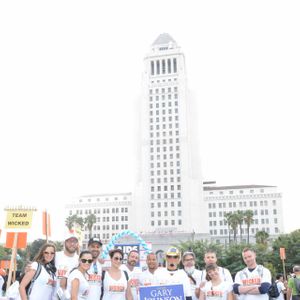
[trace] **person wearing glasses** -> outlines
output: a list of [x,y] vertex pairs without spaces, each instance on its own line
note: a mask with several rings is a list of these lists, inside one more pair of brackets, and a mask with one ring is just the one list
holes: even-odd
[[[20,283],[19,289],[21,300],[51,300],[53,296],[55,290],[56,278],[55,255],[56,249],[54,244],[49,243],[45,243],[40,249]],[[26,288],[29,283],[30,285],[29,289],[26,292]]]
[[202,271],[199,270],[195,268],[196,259],[195,254],[191,251],[187,251],[183,253],[182,258],[182,263],[184,267],[184,270],[189,278],[192,295],[192,299],[195,300],[199,299],[200,291],[200,286],[202,274]]
[[99,256],[101,252],[102,247],[102,243],[100,239],[96,237],[92,237],[88,242],[88,249],[91,253],[92,255],[93,261],[88,272],[88,280],[90,287],[90,291],[88,296],[87,299],[88,300],[100,299],[101,293],[102,279],[101,281],[102,271],[102,267],[100,263],[99,262]]
[[190,287],[189,278],[184,270],[177,269],[180,262],[180,251],[176,247],[172,247],[167,250],[165,258],[166,258],[166,268],[159,268],[156,272],[156,280],[159,285],[163,285],[182,284],[183,286],[184,295],[186,300],[192,300],[191,285]]
[[204,287],[201,287],[199,300],[212,300],[216,299],[223,300],[233,300],[232,285],[232,283],[228,281],[223,280],[219,272],[219,267],[215,264],[208,264],[205,269],[206,271],[206,280]]
[[106,300],[133,300],[129,280],[128,282],[129,277],[127,272],[120,269],[123,259],[123,254],[122,250],[118,249],[110,250],[109,254],[111,261],[111,267],[106,271],[102,273],[102,292],[101,299]]
[[79,256],[79,263],[78,267],[71,270],[68,276],[67,281],[67,291],[69,292],[70,296],[70,300],[79,300],[84,299],[86,300],[88,296],[90,288],[88,281],[88,271],[90,267],[93,262],[92,253],[89,251],[82,251]]

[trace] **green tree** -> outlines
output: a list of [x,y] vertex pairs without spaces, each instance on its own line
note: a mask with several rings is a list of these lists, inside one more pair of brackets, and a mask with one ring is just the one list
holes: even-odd
[[254,220],[253,215],[253,211],[251,210],[248,210],[244,211],[244,221],[247,227],[247,244],[249,244],[250,234],[250,227]]
[[236,213],[235,211],[236,216],[236,220],[239,226],[240,238],[240,243],[242,243],[242,227],[244,220],[244,212],[240,210],[239,209]]
[[96,216],[95,214],[91,214],[89,215],[84,219],[84,223],[86,226],[89,232],[89,238],[93,237],[92,236],[92,231],[93,227],[97,220]]
[[231,217],[232,213],[230,212],[224,214],[225,221],[228,227],[228,242],[230,245],[231,241]]
[[234,242],[237,243],[237,230],[239,223],[239,217],[237,213],[231,213],[230,218],[229,216],[230,224],[230,225],[233,231],[233,234]]
[[83,229],[84,225],[84,221],[82,217],[78,217],[77,215],[70,215],[72,216],[68,216],[65,221],[65,224],[70,231],[76,224],[80,226],[81,229]]
[[256,243],[259,244],[267,246],[268,242],[269,234],[265,231],[257,231],[255,235]]

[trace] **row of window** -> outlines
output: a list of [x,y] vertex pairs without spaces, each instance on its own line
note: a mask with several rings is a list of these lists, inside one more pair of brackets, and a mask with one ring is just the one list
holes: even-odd
[[[178,101],[173,101],[175,102],[169,101],[167,103],[163,102],[161,103],[157,102],[154,107],[154,104],[152,103],[149,104],[149,109],[151,110],[155,107],[155,109],[159,109],[160,108],[160,104],[161,104],[161,108],[164,109],[166,108],[166,104],[168,104],[168,107],[172,107],[173,106],[173,102],[175,107],[178,106]],[[171,113],[170,111],[169,113]]]
[[[220,194],[221,195],[225,194],[224,193],[224,191],[214,192],[215,191],[210,191],[209,194],[212,195],[216,193]],[[242,194],[246,191],[242,190],[237,191],[241,194]],[[230,189],[229,194],[234,194],[234,192],[235,191],[231,190]],[[260,189],[260,193],[264,193],[264,189]],[[253,188],[251,191],[250,189],[250,193],[254,193],[254,192]]]
[[[169,186],[165,185],[163,186],[156,186],[156,190],[159,191],[168,191],[168,189],[172,190],[172,191],[176,189],[176,186],[172,185],[168,187]],[[151,188],[151,192],[154,192],[155,191],[155,187],[153,185]],[[177,185],[177,190],[181,190],[181,185]]]
[[[165,110],[167,109],[162,109],[161,112],[162,115],[165,115],[166,113],[171,114],[175,114],[173,113],[177,114],[178,112],[178,108],[174,108],[172,111],[172,109],[168,109],[168,111]],[[154,112],[156,116],[159,116],[160,114],[160,110],[155,110],[157,111],[151,110],[150,109],[149,115],[152,116],[154,115]]]
[[[159,184],[162,182],[167,183],[168,183],[168,177],[162,177],[164,178],[158,177],[156,179],[156,183]],[[179,182],[180,184],[181,177],[177,177],[175,178],[178,184]],[[170,183],[173,183],[174,181],[174,177],[170,177],[169,179]],[[155,183],[155,179],[153,178],[150,179],[151,184],[154,184]]]
[[[266,231],[264,232],[270,233],[270,228],[259,228],[255,227],[257,228],[250,228],[251,235],[252,234],[254,234],[258,232],[259,231]],[[219,235],[223,235],[227,236],[228,234],[228,230],[226,229],[220,229],[219,231]],[[216,230],[210,230],[210,234],[213,235],[218,235],[218,230],[214,229]],[[274,227],[274,231],[275,233],[279,233],[279,229],[278,227]],[[230,229],[230,234],[233,235],[233,231],[231,230]],[[247,233],[246,230],[241,233],[245,234]]]
[[[179,138],[173,139],[174,138],[171,138],[167,139],[156,139],[155,142],[156,145],[165,144],[170,143],[168,144],[173,144],[173,142],[178,143],[179,143]],[[152,139],[150,142],[150,145],[153,145],[154,143],[154,142]],[[151,134],[150,132],[150,135],[151,139],[153,137],[153,133]]]
[[[261,210],[253,210],[252,209],[254,217],[255,216],[259,214],[257,213],[260,213],[260,215],[269,215],[269,211],[270,212],[272,211],[267,209],[263,209]],[[226,211],[219,211],[218,214],[219,217],[224,217],[226,213]],[[217,217],[217,212],[209,212],[209,217]],[[273,211],[272,209],[273,215],[277,215],[277,209],[273,209]]]
[[[165,94],[166,92],[169,93],[173,93],[171,92],[177,93],[178,92],[178,88],[176,85],[174,88],[173,86],[173,91],[172,91],[172,87],[167,87],[169,88],[162,87],[161,89],[157,88],[155,90],[151,89],[149,89],[149,94],[151,95],[155,93],[156,94],[160,94],[158,93]],[[159,84],[159,79],[158,82]]]
[[[173,201],[169,202],[151,202],[151,208],[152,208],[158,207],[156,208],[166,207],[164,208],[171,206],[171,207],[175,207],[175,202]],[[176,202],[178,207],[181,207],[181,203],[182,202],[178,201]]]
[[[270,220],[269,218],[265,219],[255,219],[253,220],[253,224],[269,224]],[[226,220],[221,220],[220,222],[219,220],[219,225],[222,226],[227,226],[227,224]],[[209,226],[217,226],[217,221],[209,221]],[[276,218],[274,218],[274,224],[277,224],[278,223],[278,219]]]
[[[173,210],[171,211],[163,211],[165,212],[159,211],[157,213],[157,217],[161,217],[163,215],[165,217],[169,216],[170,213],[170,216],[175,216],[175,211]],[[177,216],[182,216],[182,211],[180,210],[178,211],[177,212]],[[155,217],[155,213],[153,210],[151,213],[151,217],[153,218]]]
[[[155,155],[157,156],[151,155],[150,156],[150,160],[154,160],[155,159],[160,160],[162,158],[164,160],[169,159],[167,158],[172,159],[174,159],[174,154],[172,153],[168,154],[170,155],[164,154],[162,156],[159,154]],[[180,153],[176,153],[175,156],[176,159],[180,159]]]
[[[161,166],[161,163],[160,162],[156,162],[156,167],[155,165],[152,161],[150,164],[150,168],[154,168],[154,167],[158,168],[162,167],[166,168],[168,167],[168,163],[167,162],[163,162]],[[169,162],[169,167],[173,167],[174,166],[174,162],[172,161]],[[180,167],[180,162],[178,159],[176,162],[176,166],[179,167]]]
[[[124,197],[114,197],[114,199],[115,201],[120,200],[127,200],[127,196],[122,196]],[[106,201],[112,200],[112,198],[110,198],[106,197],[105,200]],[[86,201],[83,199],[79,199],[80,204],[81,203]],[[89,198],[88,197],[87,202],[92,202],[92,200],[93,199]],[[96,201],[99,202],[100,202],[101,199],[100,198],[96,198]]]
[[[170,175],[174,175],[176,173],[178,175],[180,175],[180,169],[168,169],[170,170],[163,170],[163,172],[160,171],[162,170],[156,170],[156,175],[159,176],[162,174],[165,176],[168,175],[168,171],[169,171]],[[150,170],[150,176],[155,176],[155,174],[154,170]]]
[[[103,214],[110,213],[110,210],[113,213],[128,213],[128,207],[122,207],[120,208],[103,208],[102,210],[100,209],[93,209],[95,210],[90,209],[80,210],[76,210],[76,214],[74,210],[74,214],[80,215],[87,214],[85,215],[92,214]],[[71,216],[73,212],[71,211],[70,210],[70,214]]]
[[[163,151],[161,152],[166,152],[167,150],[172,151],[174,151],[174,149],[175,147],[175,151],[178,151],[180,150],[180,146],[178,145],[174,147],[173,147],[174,146],[165,147],[167,146],[160,147],[156,147],[156,152],[159,153],[160,151],[161,150]],[[150,147],[150,153],[153,153],[155,148],[154,147]]]
[[167,59],[158,60],[154,61],[150,61],[151,75],[169,74],[176,73],[177,73],[177,59],[175,58],[171,59],[171,58]]
[[108,230],[112,229],[110,230],[128,229],[128,224],[112,224],[114,225],[109,226],[111,225],[104,225],[102,226],[98,225],[94,226],[94,230]]
[[[175,225],[175,220],[170,220],[170,222],[167,220],[161,221],[163,220],[158,220],[156,221],[152,220],[151,222],[151,226],[161,226],[163,225],[168,226],[170,225],[175,226],[176,224]],[[180,219],[177,220],[177,225],[183,225],[182,224],[182,220]]]
[[[155,104],[159,104],[159,100],[165,101],[166,99],[171,100],[175,100],[174,102],[174,106],[178,106],[178,100],[177,102],[178,96],[178,94],[174,94],[172,98],[172,95],[170,94],[167,95],[155,96],[155,100],[158,102]],[[149,99],[150,105],[153,101],[154,97],[152,96],[150,96]],[[170,101],[168,101],[168,105],[171,106],[170,103],[173,103]],[[162,102],[162,105],[166,103],[164,102]],[[165,107],[164,105],[163,107]]]
[[[174,119],[173,116],[169,116],[168,118],[164,117],[161,118],[161,122],[164,122],[169,121],[167,122],[179,121],[179,117],[178,115],[174,116]],[[149,122],[152,123],[160,123],[160,118],[158,117],[154,118],[150,117]],[[174,126],[177,128],[180,126]]]
[[[168,80],[164,79],[160,80],[160,79],[155,80],[151,80],[151,84],[156,84],[154,83],[161,84],[162,84],[166,82],[171,82],[172,80],[172,78],[168,78]],[[173,77],[173,81],[176,82],[177,80],[176,76],[174,79]]]
[[[259,206],[269,206],[269,202],[266,200],[262,201],[251,201],[229,202],[228,204],[229,208],[240,206],[238,207],[247,207],[247,205],[248,203],[250,207],[257,207],[259,202]],[[209,203],[208,206],[209,209],[213,209],[216,208],[217,204],[215,203]],[[224,203],[218,203],[218,207],[221,208],[226,208],[226,202],[222,202]],[[277,205],[277,204],[276,200],[272,200],[272,204],[273,206]]]
[[156,193],[158,194],[151,193],[151,197],[150,195],[151,200],[158,199],[174,199],[174,197],[179,198],[181,198],[181,193]]

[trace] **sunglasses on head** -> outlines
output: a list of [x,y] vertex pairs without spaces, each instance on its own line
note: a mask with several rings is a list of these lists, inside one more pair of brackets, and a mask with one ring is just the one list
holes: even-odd
[[82,264],[83,263],[87,263],[90,264],[94,261],[91,259],[81,259]]

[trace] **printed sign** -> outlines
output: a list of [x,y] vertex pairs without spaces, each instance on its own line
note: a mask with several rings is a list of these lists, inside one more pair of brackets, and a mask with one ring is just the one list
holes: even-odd
[[178,285],[174,285],[156,286],[142,286],[139,288],[140,296],[140,300],[162,300],[160,299],[169,300],[183,300],[185,299],[184,295],[183,286],[182,284]]
[[7,211],[7,216],[5,226],[7,228],[23,229],[27,229],[31,228],[32,222],[32,217],[33,211],[25,210],[11,210]]
[[[138,244],[115,244],[115,247],[122,250],[123,254],[124,254],[123,261],[124,265],[127,262],[127,258],[130,251],[134,250],[140,253],[140,245]],[[139,267],[139,261],[136,266]]]

